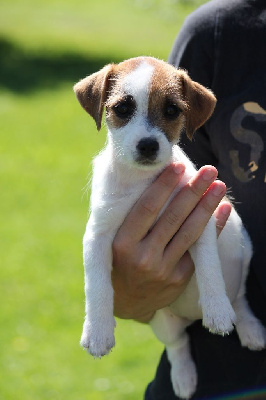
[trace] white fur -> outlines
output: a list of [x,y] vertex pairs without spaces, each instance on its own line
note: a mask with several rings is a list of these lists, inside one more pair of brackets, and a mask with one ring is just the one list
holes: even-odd
[[[169,200],[181,189],[196,172],[192,163],[177,145],[170,143],[161,130],[147,124],[147,107],[150,83],[154,68],[145,63],[127,76],[122,84],[126,92],[133,96],[137,104],[137,111],[134,117],[123,127],[119,129],[108,128],[108,142],[105,148],[94,161],[91,203],[91,213],[83,240],[84,250],[86,308],[86,314],[81,343],[93,356],[100,357],[108,353],[114,344],[113,290],[111,280],[112,258],[111,246],[116,233],[132,206],[164,167],[172,161],[180,161],[186,164],[186,172],[181,182]],[[260,323],[252,314],[245,299],[245,282],[252,251],[250,240],[237,213],[233,210],[226,226],[217,241],[216,236],[215,218],[211,218],[199,240],[189,250],[195,264],[195,273],[183,294],[168,308],[157,311],[150,324],[158,338],[165,344],[171,367],[171,377],[175,393],[182,398],[189,398],[195,390],[197,382],[196,368],[190,354],[188,337],[184,329],[194,320],[202,318],[204,324],[210,331],[224,335],[232,330],[235,323],[242,344],[252,349],[259,349],[265,347],[265,333]],[[159,143],[160,147],[156,161],[152,167],[140,167],[136,161],[136,146],[140,138],[155,137]]]
[[150,64],[144,61],[137,68],[127,75],[123,82],[122,86],[125,92],[133,96],[136,101],[139,108],[144,116],[147,112],[148,102],[148,91],[149,87],[147,86],[147,82],[149,82],[152,76],[154,69]]
[[[137,103],[137,112],[127,125],[119,129],[111,129],[107,120],[108,132],[108,141],[112,148],[108,150],[114,153],[112,158],[119,162],[128,166],[130,170],[139,168],[139,164],[135,162],[136,146],[140,139],[146,137],[144,138],[154,137],[159,143],[160,152],[158,155],[154,169],[158,171],[158,167],[166,165],[170,161],[172,150],[172,146],[160,130],[155,127],[151,129],[147,129],[147,123],[146,119],[147,113],[149,89],[149,84],[147,84],[151,79],[154,67],[144,62],[126,77],[122,83],[122,86],[127,94],[132,95]],[[141,165],[141,169],[151,170],[151,166],[145,167]],[[135,174],[139,175],[139,172],[131,171]],[[139,176],[136,178],[139,180]]]

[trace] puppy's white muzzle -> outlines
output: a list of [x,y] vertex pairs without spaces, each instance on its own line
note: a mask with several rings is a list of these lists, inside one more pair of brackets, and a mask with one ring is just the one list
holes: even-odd
[[147,128],[147,122],[134,119],[127,124],[127,126],[119,129],[109,129],[109,138],[115,152],[115,157],[117,161],[122,164],[143,169],[156,169],[168,164],[172,156],[172,145],[163,133],[158,128],[154,127]]

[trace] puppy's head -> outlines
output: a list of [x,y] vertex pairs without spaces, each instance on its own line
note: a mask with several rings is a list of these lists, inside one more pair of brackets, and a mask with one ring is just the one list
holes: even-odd
[[184,126],[187,136],[191,139],[194,133],[211,115],[217,102],[211,91],[191,80],[185,71],[179,70],[164,62],[150,57],[139,57],[127,60],[119,64],[112,64],[108,65],[98,72],[82,80],[73,87],[78,99],[82,106],[95,120],[98,130],[101,128],[101,123],[104,107],[106,107],[106,118],[109,134],[109,139],[113,145],[115,155],[120,161],[143,168],[155,168],[169,162],[172,152],[172,145],[177,142]]

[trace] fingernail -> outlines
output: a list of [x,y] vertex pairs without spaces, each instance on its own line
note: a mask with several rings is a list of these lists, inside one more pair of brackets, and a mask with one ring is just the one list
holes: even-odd
[[218,197],[218,196],[222,195],[225,191],[225,185],[213,185],[212,189],[212,193],[216,196]]
[[208,181],[215,178],[216,176],[216,171],[212,170],[214,169],[209,168],[205,170],[202,176],[203,178],[203,180]]
[[231,213],[231,206],[228,204],[223,204],[222,208],[221,209],[222,213],[225,215],[227,215]]
[[174,164],[174,168],[173,169],[176,174],[182,174],[184,172],[185,168],[186,167],[182,164]]

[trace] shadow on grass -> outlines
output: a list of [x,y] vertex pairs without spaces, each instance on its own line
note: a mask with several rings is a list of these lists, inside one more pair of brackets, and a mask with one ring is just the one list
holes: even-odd
[[49,52],[45,53],[30,53],[5,38],[0,38],[0,88],[7,89],[21,94],[37,90],[57,87],[60,83],[68,81],[74,84],[80,79],[98,70],[106,64],[110,62],[116,62],[119,60],[102,58],[90,58],[75,52],[57,53],[59,54]]

